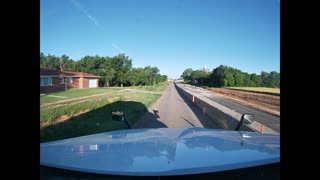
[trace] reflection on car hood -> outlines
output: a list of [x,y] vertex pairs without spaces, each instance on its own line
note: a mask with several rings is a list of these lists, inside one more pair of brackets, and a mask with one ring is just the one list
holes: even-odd
[[40,164],[48,166],[86,172],[117,175],[137,175],[141,176],[148,175],[176,175],[212,172],[235,169],[280,162],[280,135],[263,134],[252,132],[248,132],[221,130],[190,127],[192,128],[171,128],[139,129],[121,130],[62,140],[44,143],[40,143]]

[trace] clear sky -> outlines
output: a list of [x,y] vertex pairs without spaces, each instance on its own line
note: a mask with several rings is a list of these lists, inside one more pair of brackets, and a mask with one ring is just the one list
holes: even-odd
[[255,73],[260,74],[262,70],[267,72],[276,71],[280,73],[280,0],[40,0],[40,51],[46,55],[50,54],[58,56],[65,54],[76,61],[87,55],[114,56],[123,52],[132,59],[133,67],[144,67],[149,65],[158,67],[161,74],[165,74],[172,78],[178,78],[186,68],[191,68],[195,70],[206,66],[210,71],[220,65],[227,65],[249,73]]

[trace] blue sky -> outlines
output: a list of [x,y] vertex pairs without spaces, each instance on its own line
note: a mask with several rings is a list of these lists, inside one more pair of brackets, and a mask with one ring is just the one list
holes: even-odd
[[186,68],[200,69],[207,66],[210,71],[220,65],[228,65],[246,72],[260,74],[262,70],[268,72],[275,71],[280,72],[280,0],[89,0],[40,0],[40,52],[58,56],[65,54],[74,60],[78,60],[87,55],[114,56],[123,52],[132,59],[133,67],[144,67],[149,65],[158,67],[161,74],[165,74],[172,78],[178,78]]

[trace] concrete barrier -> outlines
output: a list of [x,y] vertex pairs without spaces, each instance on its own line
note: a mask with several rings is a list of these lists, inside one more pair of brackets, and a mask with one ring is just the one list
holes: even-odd
[[[175,84],[175,86],[179,92],[180,92],[192,102],[194,106],[196,106],[201,110],[203,114],[208,116],[211,119],[217,123],[222,128],[228,130],[235,130],[236,127],[240,121],[242,114],[239,113],[220,104],[213,101],[208,101],[207,97],[204,96],[200,94],[194,94],[191,92],[187,90],[185,90],[181,88],[181,84]],[[262,125],[264,133],[276,134],[280,134],[279,133],[269,128],[264,126],[258,122],[254,121],[251,125],[247,126],[248,125],[244,125],[239,129],[242,131],[251,131],[260,132]]]

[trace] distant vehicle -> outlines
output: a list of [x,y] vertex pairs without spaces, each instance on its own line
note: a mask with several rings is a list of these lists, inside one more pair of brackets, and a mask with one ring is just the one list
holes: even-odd
[[[254,132],[238,131],[242,125],[248,125],[253,122],[255,116],[248,114],[243,114],[236,130],[222,130],[193,127],[175,128],[153,128],[120,130],[67,139],[44,143],[40,143],[40,164],[42,168],[47,170],[51,168],[50,175],[42,173],[41,178],[46,178],[50,177],[59,178],[81,178],[90,179],[95,178],[129,178],[139,176],[145,176],[157,179],[167,176],[188,175],[203,177],[216,177],[220,179],[228,178],[245,179],[280,179],[279,171],[280,167],[280,135],[264,134]],[[112,114],[112,119],[126,122],[125,112],[115,110]]]

